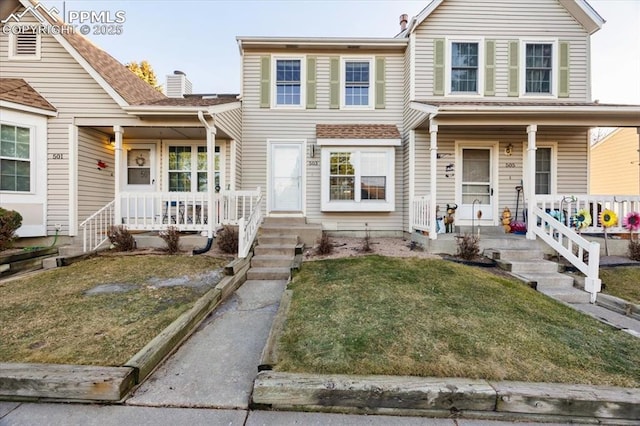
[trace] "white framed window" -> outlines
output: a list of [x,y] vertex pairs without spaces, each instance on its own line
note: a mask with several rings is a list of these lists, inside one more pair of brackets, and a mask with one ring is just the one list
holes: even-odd
[[33,192],[33,180],[32,176],[34,171],[32,164],[32,155],[31,128],[17,125],[4,124],[0,124],[0,191],[27,193]]
[[272,68],[273,82],[272,87],[273,99],[272,106],[279,108],[303,108],[305,100],[305,82],[306,74],[304,57],[296,56],[274,56],[272,64]]
[[448,39],[446,44],[445,65],[446,72],[445,75],[446,94],[451,95],[480,96],[484,90],[484,43],[483,39]]
[[[536,146],[535,175],[535,194],[542,195],[557,194],[557,142],[538,141]],[[527,176],[527,163],[526,159],[527,153],[527,142],[523,143],[523,152],[524,176]]]
[[21,27],[14,25],[9,33],[9,45],[8,60],[41,60],[41,35],[27,27]]
[[[170,143],[167,148],[167,161],[166,165],[167,175],[167,190],[170,192],[208,192],[207,161],[207,147],[203,145]],[[214,188],[220,188],[221,184],[220,172],[221,168],[220,146],[216,146],[214,157]]]
[[557,96],[557,91],[558,83],[557,79],[558,71],[558,42],[554,39],[546,40],[524,40],[521,42],[520,65],[520,81],[521,95],[526,96],[538,96],[542,97]]
[[327,146],[322,148],[321,161],[321,202],[323,211],[362,211],[377,212],[394,211],[395,205],[394,184],[395,186],[395,149],[391,147],[353,147]]
[[375,105],[374,92],[374,57],[343,57],[341,63],[341,80],[340,84],[341,90],[341,107],[351,109],[371,109]]

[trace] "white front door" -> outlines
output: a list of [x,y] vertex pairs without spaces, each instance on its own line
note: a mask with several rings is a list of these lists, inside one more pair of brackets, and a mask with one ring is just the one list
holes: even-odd
[[273,212],[290,213],[298,213],[302,212],[302,199],[303,183],[302,181],[303,143],[298,142],[294,143],[272,143],[270,146],[270,209]]
[[144,193],[150,193],[156,191],[157,186],[156,165],[156,144],[132,144],[129,149],[124,150],[123,155],[123,186],[122,190],[125,192],[138,193],[139,195],[135,197],[130,197],[128,202],[123,202],[122,207],[122,214],[123,218],[152,219],[159,214],[158,211],[159,207],[154,205],[153,197],[144,198]]
[[457,181],[456,196],[458,207],[455,217],[469,225],[472,220],[477,224],[481,221],[485,223],[494,219],[494,187],[495,179],[494,146],[468,145],[460,145],[458,152],[458,168],[460,172],[456,174]]

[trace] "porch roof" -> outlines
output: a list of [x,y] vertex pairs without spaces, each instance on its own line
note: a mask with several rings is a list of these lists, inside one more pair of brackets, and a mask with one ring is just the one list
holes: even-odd
[[400,138],[400,134],[396,125],[374,124],[316,124],[316,135],[318,139],[396,139]]
[[640,105],[606,104],[591,102],[582,102],[518,101],[411,101],[411,108],[426,115],[421,122],[414,124],[414,128],[424,128],[428,127],[430,119],[434,119],[437,124],[480,125],[528,125],[532,124],[566,126],[597,127],[640,127]]
[[51,104],[31,86],[23,79],[7,78],[0,78],[0,100],[42,110],[53,112],[57,111],[55,107]]

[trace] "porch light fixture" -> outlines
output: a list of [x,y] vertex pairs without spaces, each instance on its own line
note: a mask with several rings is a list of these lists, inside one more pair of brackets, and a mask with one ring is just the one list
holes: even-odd
[[510,142],[505,149],[505,151],[504,151],[506,156],[511,156],[513,151],[513,146]]
[[109,136],[108,143],[110,146],[115,147],[115,137],[113,136]]
[[310,157],[313,158],[315,157],[316,151],[316,145],[312,144],[311,146],[310,144]]

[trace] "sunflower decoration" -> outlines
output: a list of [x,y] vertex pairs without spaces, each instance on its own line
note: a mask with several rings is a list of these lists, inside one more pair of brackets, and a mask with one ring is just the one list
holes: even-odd
[[576,213],[572,218],[573,224],[577,231],[581,231],[581,230],[590,226],[592,222],[591,214],[585,209],[579,209]]
[[630,212],[624,217],[623,222],[623,226],[630,232],[632,232],[640,230],[640,213],[638,212]]
[[602,211],[599,217],[600,222],[604,228],[605,252],[606,256],[609,256],[608,243],[607,232],[607,228],[617,225],[618,219],[616,213],[608,209]]

